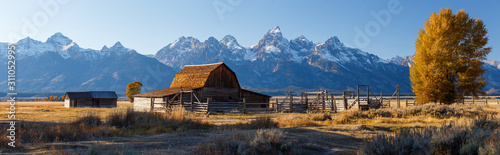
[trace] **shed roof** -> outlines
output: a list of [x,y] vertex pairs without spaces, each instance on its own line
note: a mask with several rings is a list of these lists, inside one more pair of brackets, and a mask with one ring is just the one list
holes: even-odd
[[[180,92],[181,88],[164,88],[166,89],[161,89],[153,91],[143,93],[139,94],[133,95],[133,97],[163,97],[175,94]],[[199,89],[197,88],[184,88],[183,86],[182,90],[186,90]]]
[[182,70],[178,72],[174,78],[170,87],[171,88],[187,87],[194,88],[203,87],[207,81],[208,78],[212,71],[216,70],[219,66],[224,66],[228,67],[222,62],[218,63],[201,65],[188,65],[184,66]]
[[90,91],[86,92],[67,92],[66,95],[67,96],[71,99],[88,98],[93,98],[110,99],[114,99],[118,98],[115,92],[113,91]]

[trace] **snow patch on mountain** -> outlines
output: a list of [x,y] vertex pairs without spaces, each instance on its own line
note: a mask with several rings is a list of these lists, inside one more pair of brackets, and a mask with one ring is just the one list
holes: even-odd
[[67,50],[74,45],[76,44],[73,42],[72,42],[68,45],[66,45],[62,46],[62,50],[61,48],[62,51]]
[[500,69],[500,61],[491,60],[486,63],[497,68]]
[[16,43],[16,53],[18,56],[20,58],[28,56],[34,56],[42,53],[48,51],[56,51],[56,48],[51,44],[47,44],[40,41],[35,40],[29,37],[22,39],[17,42]]
[[235,38],[231,35],[226,35],[221,41],[220,43],[224,45],[230,49],[233,50],[240,50],[244,48],[245,47],[240,46]]
[[255,61],[257,58],[257,52],[253,51],[254,50],[249,50],[247,49],[245,54],[244,56],[244,60]]
[[72,43],[73,43],[73,41],[59,32],[56,33],[46,40],[46,43],[50,43],[55,45],[56,46],[63,46],[63,47],[68,45]]

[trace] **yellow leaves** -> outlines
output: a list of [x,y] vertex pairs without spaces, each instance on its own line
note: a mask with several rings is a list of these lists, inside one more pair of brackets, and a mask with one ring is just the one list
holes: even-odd
[[129,101],[133,102],[133,100],[132,96],[136,94],[139,94],[141,90],[142,85],[143,86],[139,81],[135,81],[133,82],[128,84],[126,90],[126,95],[129,100]]
[[463,9],[454,14],[449,8],[442,8],[439,13],[432,13],[430,17],[424,24],[424,28],[418,32],[418,37],[415,43],[416,48],[414,60],[414,63],[410,69],[410,78],[413,90],[417,97],[417,101],[422,103],[429,102],[437,102],[450,103],[464,95],[476,95],[481,92],[486,83],[482,77],[484,70],[481,68],[487,54],[492,50],[489,48],[484,48],[488,40],[486,36],[487,31],[484,27],[483,22],[479,19],[472,19]]

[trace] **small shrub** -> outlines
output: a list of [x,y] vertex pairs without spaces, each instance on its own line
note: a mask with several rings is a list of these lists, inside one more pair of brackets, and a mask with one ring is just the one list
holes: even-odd
[[332,122],[336,124],[345,124],[355,122],[357,121],[357,119],[365,118],[369,118],[367,112],[361,111],[357,111],[358,110],[354,111],[350,111],[342,113],[338,118],[332,121]]
[[404,129],[391,135],[387,135],[383,133],[379,134],[373,139],[367,142],[362,146],[358,152],[358,154],[365,155],[380,154],[378,155],[393,154],[430,154],[430,147],[429,143],[431,139],[432,130],[408,129]]
[[316,121],[323,121],[332,120],[332,118],[329,112],[320,112],[322,113],[309,114],[308,118],[311,120]]
[[317,124],[309,119],[304,118],[300,117],[287,116],[285,117],[278,117],[276,120],[277,125],[280,127],[300,127],[313,126],[317,125]]
[[99,125],[103,124],[100,118],[99,117],[92,114],[89,114],[89,115],[79,118],[76,121],[72,122],[72,124],[77,125],[82,125],[86,127],[92,127],[101,126]]
[[491,135],[491,136],[486,139],[485,140],[484,146],[481,146],[479,149],[479,155],[496,155],[500,154],[500,143],[498,143],[500,140],[500,134],[499,132],[495,132],[497,133]]
[[500,149],[500,145],[497,144],[500,139],[499,120],[492,116],[487,117],[478,117],[472,120],[465,118],[456,122],[452,122],[448,124],[444,124],[439,128],[435,128],[431,127],[419,129],[403,129],[391,135],[379,134],[374,138],[366,142],[363,145],[358,152],[358,154],[498,154]]
[[367,116],[367,117],[371,118],[380,117],[391,117],[392,115],[391,111],[390,111],[387,109],[376,109],[374,110],[369,110]]
[[[195,147],[191,154],[292,154],[300,152],[303,150],[311,150],[310,144],[306,146],[300,145],[291,139],[289,139],[283,131],[278,129],[258,129],[255,133],[245,134],[234,134],[222,137],[217,137],[205,143],[201,143]],[[318,152],[324,150],[319,147],[313,147]]]
[[273,128],[277,127],[277,123],[273,121],[270,117],[257,117],[256,119],[252,120],[248,123],[248,128],[253,129],[258,129]]
[[185,119],[186,119],[185,114],[185,108],[182,106],[177,106],[171,109],[173,110],[170,112],[168,117],[169,117],[174,120],[181,121]]

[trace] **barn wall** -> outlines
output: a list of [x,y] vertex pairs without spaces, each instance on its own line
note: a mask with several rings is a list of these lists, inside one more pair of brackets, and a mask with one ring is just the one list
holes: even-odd
[[219,88],[209,87],[206,87],[202,88],[201,96],[203,99],[210,98],[214,101],[238,101],[240,100],[239,95],[239,88]]
[[133,106],[134,111],[138,111],[147,112],[151,111],[151,98],[139,97],[134,97],[134,101]]
[[88,98],[79,98],[81,99],[77,99],[77,103],[76,107],[92,107],[92,99]]
[[109,108],[113,107],[117,107],[117,99],[98,99],[99,101],[100,107],[109,107]]
[[269,101],[270,97],[255,93],[247,91],[242,91],[241,94],[242,94],[242,98],[245,98],[245,101],[248,103],[269,103]]
[[70,100],[67,96],[64,101],[64,107],[69,108],[70,108]]
[[222,65],[216,69],[212,71],[205,84],[205,87],[209,87],[226,88],[238,88],[240,87],[237,79],[235,74],[226,66],[224,65]]

